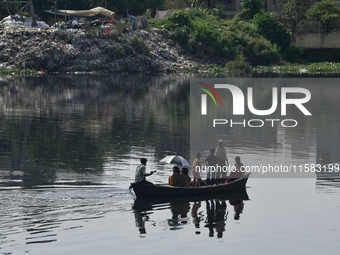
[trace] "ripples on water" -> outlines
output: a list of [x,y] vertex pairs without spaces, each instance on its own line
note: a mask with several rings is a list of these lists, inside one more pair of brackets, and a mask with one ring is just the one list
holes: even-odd
[[106,189],[104,188],[95,190],[90,188],[72,189],[64,189],[43,188],[39,189],[1,191],[1,195],[2,199],[0,212],[1,222],[1,230],[3,234],[2,246],[9,247],[21,246],[25,244],[56,242],[58,233],[69,230],[83,227],[84,222],[102,217],[113,208],[117,206],[111,197],[120,194],[127,195],[120,191],[115,192],[114,189]]
[[[157,184],[165,181],[171,171],[171,166],[158,164],[159,160],[166,155],[179,154],[189,159],[189,79],[184,77],[126,77],[57,76],[36,78],[1,78],[0,89],[0,254],[25,253],[38,254],[112,254],[113,246],[118,253],[140,254],[140,246],[149,254],[159,254],[159,250],[165,250],[166,254],[177,252],[197,250],[207,253],[239,251],[244,247],[243,254],[249,254],[249,249],[260,255],[257,243],[265,243],[261,236],[266,236],[277,248],[269,249],[273,253],[284,251],[290,244],[282,246],[280,238],[274,239],[270,231],[283,231],[276,234],[291,242],[307,229],[313,229],[300,224],[312,225],[319,218],[326,218],[323,206],[332,210],[331,218],[338,218],[339,209],[333,206],[339,192],[339,175],[311,175],[312,179],[266,180],[252,179],[248,182],[250,199],[209,199],[193,201],[139,202],[127,189],[134,178],[134,173],[141,157],[148,158],[148,171],[156,169],[158,173],[148,178]],[[314,85],[310,88],[314,99],[310,105],[314,119],[293,131],[280,128],[247,132],[237,129],[225,137],[230,158],[241,154],[247,164],[291,162],[299,164],[321,162],[327,163],[339,161],[339,117],[336,113],[340,103],[336,93],[337,87],[321,88]],[[314,226],[314,230],[327,235],[331,223],[324,219],[325,226]],[[227,242],[228,246],[208,245],[207,238]],[[201,146],[207,151],[213,143],[203,140]],[[243,240],[249,241],[246,246]]]

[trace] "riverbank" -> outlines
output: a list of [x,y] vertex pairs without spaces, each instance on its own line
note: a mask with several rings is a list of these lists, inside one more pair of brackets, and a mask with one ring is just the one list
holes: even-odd
[[56,30],[44,30],[21,27],[14,29],[10,29],[0,28],[0,69],[5,70],[23,70],[28,69],[46,72],[50,73],[57,72],[65,73],[70,72],[95,72],[102,71],[116,73],[128,72],[159,73],[183,72],[188,71],[193,72],[197,72],[206,65],[197,58],[189,55],[176,43],[171,38],[170,32],[164,29],[151,28],[147,30],[140,29],[127,31],[118,36],[107,38],[91,38],[86,35],[84,31],[80,29]]
[[20,27],[6,30],[3,26],[0,30],[0,75],[35,75],[39,73],[165,73],[205,73],[215,76],[223,76],[227,75],[238,76],[318,76],[322,75],[339,76],[340,72],[340,64],[325,62],[305,64],[292,64],[265,66],[245,67],[243,60],[230,62],[226,67],[210,59],[189,54],[173,38],[171,32],[165,29],[154,28],[146,29],[128,30],[120,35],[108,38],[92,38],[87,36],[83,30],[79,29],[55,30],[45,30]]

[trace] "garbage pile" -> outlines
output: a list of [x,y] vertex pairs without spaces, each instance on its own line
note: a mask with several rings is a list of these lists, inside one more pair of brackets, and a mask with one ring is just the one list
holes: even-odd
[[42,70],[46,72],[84,72],[107,71],[114,73],[119,72],[179,72],[198,69],[200,65],[199,60],[186,55],[182,48],[172,41],[169,31],[162,29],[133,29],[127,25],[122,33],[108,37],[101,37],[89,36],[86,30],[92,28],[89,26],[86,28],[75,28],[61,29],[54,26],[50,27],[45,23],[38,21],[39,27],[34,28],[29,25],[31,21],[27,19],[23,21],[7,17],[0,22],[0,69],[27,69]]
[[[4,26],[6,28],[13,28],[19,26],[32,27],[32,25],[33,19],[30,17],[28,18],[24,16],[16,15],[12,17],[11,14],[0,21],[0,24]],[[48,29],[51,27],[43,21],[37,21],[37,27],[41,29]]]

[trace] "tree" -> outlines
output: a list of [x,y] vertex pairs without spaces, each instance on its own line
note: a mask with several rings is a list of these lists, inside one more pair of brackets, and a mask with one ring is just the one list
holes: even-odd
[[236,17],[237,19],[246,20],[251,20],[254,16],[256,14],[262,11],[263,11],[264,5],[263,1],[261,0],[242,0],[241,5],[241,11]]
[[301,20],[306,19],[306,14],[309,9],[317,0],[284,0],[282,8],[282,17],[286,19]]
[[307,11],[306,16],[310,19],[317,19],[321,21],[322,23],[326,24],[332,21],[337,20],[339,19],[340,15],[340,9],[337,2],[333,0],[323,0],[320,2],[318,2],[311,6],[311,8]]
[[53,10],[54,8],[54,0],[33,0],[33,2],[34,8],[38,16],[43,12],[41,11],[48,10]]
[[57,5],[58,8],[61,9],[68,8],[66,9],[76,10],[89,9],[93,7],[96,7],[95,1],[89,0],[79,0],[75,1],[63,0],[58,0]]
[[117,13],[122,14],[126,14],[126,9],[130,15],[140,15],[144,13],[148,9],[149,9],[153,12],[155,12],[156,8],[162,9],[163,8],[164,0],[132,0],[128,1],[124,0],[117,0],[111,1],[113,0],[108,0],[108,4],[110,4]]

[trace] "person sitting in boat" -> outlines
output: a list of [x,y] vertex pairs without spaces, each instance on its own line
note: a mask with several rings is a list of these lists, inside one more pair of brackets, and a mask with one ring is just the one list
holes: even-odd
[[146,181],[146,177],[151,175],[157,171],[151,171],[150,173],[146,173],[146,167],[147,159],[145,158],[141,158],[140,160],[141,164],[136,168],[135,177],[135,182],[138,183],[142,182],[148,184],[153,184],[150,182]]
[[235,159],[235,165],[231,170],[231,172],[226,181],[225,181],[226,183],[237,180],[238,179],[241,177],[242,177],[244,170],[244,166],[241,162],[241,160],[239,156],[236,156]]
[[192,165],[193,179],[193,186],[199,186],[201,181],[202,180],[199,171],[200,173],[201,167],[201,163],[200,159],[201,157],[201,153],[197,153]]
[[180,174],[180,178],[178,184],[179,187],[189,187],[190,185],[191,178],[188,176],[188,172],[189,172],[188,168],[184,167],[183,169],[182,167],[182,173]]
[[178,166],[174,166],[173,168],[173,172],[172,176],[170,176],[169,180],[169,184],[172,186],[178,186],[178,185],[180,178],[180,170]]

